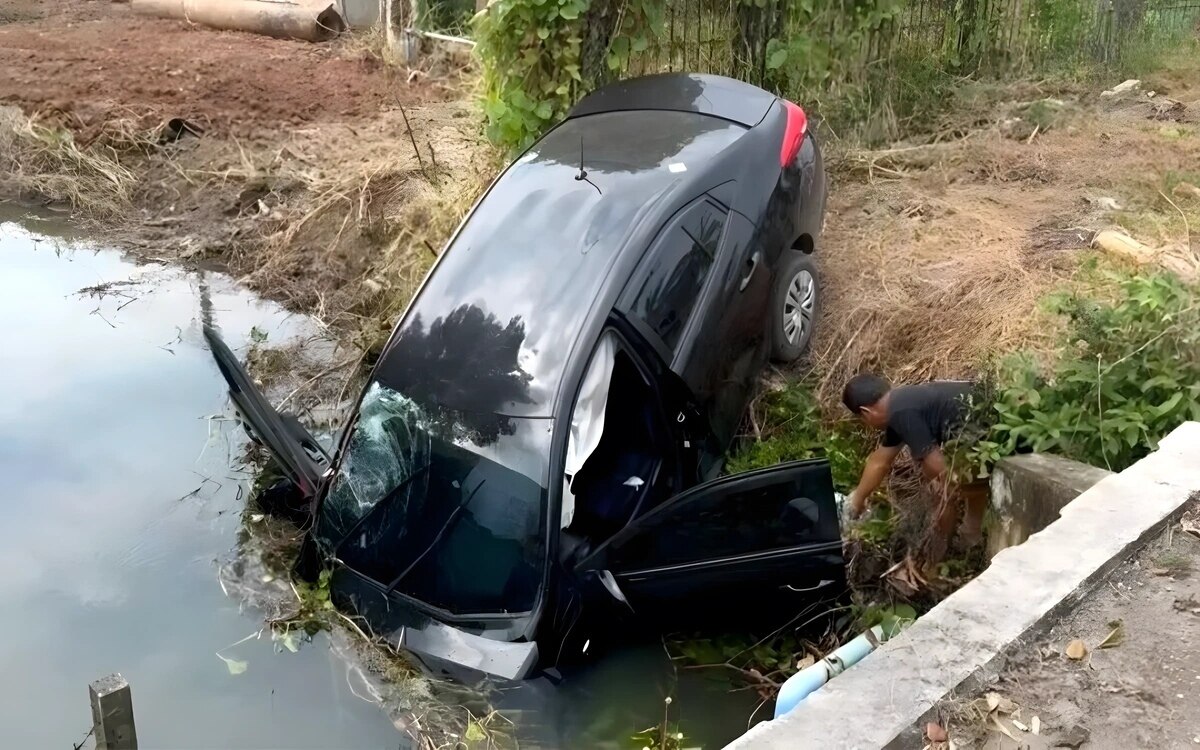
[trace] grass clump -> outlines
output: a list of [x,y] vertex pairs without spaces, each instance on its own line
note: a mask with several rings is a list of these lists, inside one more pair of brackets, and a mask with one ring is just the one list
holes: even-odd
[[1191,571],[1193,564],[1191,556],[1177,551],[1168,549],[1156,557],[1153,562],[1155,567],[1171,575],[1176,575]]
[[122,162],[122,151],[149,143],[149,136],[117,123],[86,145],[82,145],[71,132],[35,116],[26,116],[15,107],[0,107],[0,184],[6,183],[19,194],[37,195],[49,201],[68,205],[74,210],[90,217],[105,220],[118,220],[129,210],[137,176]]
[[752,432],[727,461],[727,473],[738,473],[768,467],[784,462],[815,458],[828,458],[836,487],[846,491],[855,485],[863,462],[874,446],[874,441],[849,420],[829,421],[825,419],[814,389],[808,381],[796,381],[762,394],[751,407],[750,425]]

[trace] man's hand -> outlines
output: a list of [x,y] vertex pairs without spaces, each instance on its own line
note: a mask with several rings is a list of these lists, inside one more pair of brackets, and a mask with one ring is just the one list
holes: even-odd
[[857,520],[863,515],[867,508],[867,498],[856,490],[848,496],[846,503],[848,515],[851,520]]

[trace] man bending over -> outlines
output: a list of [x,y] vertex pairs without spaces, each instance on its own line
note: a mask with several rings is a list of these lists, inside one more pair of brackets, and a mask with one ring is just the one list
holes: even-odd
[[866,509],[868,500],[888,475],[901,447],[906,445],[929,485],[937,506],[934,510],[934,523],[928,562],[938,562],[944,554],[961,505],[965,506],[962,534],[971,543],[978,541],[983,512],[986,502],[986,489],[975,485],[961,487],[954,483],[943,450],[944,444],[958,437],[968,418],[969,402],[974,386],[969,381],[938,381],[892,388],[886,380],[874,374],[860,374],[848,381],[843,393],[843,402],[848,409],[870,427],[884,432],[881,444],[867,460],[860,481],[847,500],[851,518],[858,518]]

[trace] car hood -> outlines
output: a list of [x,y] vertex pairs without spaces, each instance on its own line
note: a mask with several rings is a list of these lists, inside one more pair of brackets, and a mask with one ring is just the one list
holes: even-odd
[[350,569],[342,568],[335,573],[330,582],[331,597],[338,608],[356,612],[370,624],[373,632],[388,642],[400,646],[413,656],[427,673],[464,684],[474,684],[486,679],[521,680],[529,676],[537,665],[539,653],[536,641],[517,640],[525,630],[526,618],[482,620],[462,625],[445,622],[401,596],[389,595],[374,582]]

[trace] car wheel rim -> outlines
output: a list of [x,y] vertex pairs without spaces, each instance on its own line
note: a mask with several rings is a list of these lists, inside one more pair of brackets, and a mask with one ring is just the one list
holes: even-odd
[[800,270],[790,282],[783,309],[783,327],[785,336],[790,344],[796,344],[807,336],[812,326],[816,291],[814,278],[808,270]]

